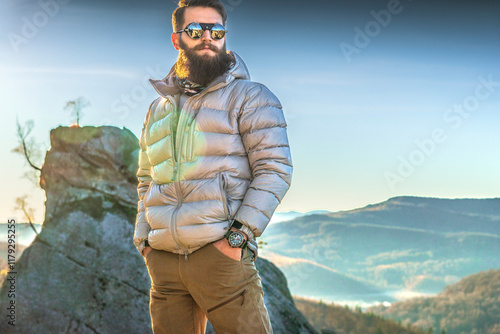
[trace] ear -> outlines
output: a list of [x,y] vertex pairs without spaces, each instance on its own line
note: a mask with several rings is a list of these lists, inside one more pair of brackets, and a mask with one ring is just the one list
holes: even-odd
[[179,34],[178,34],[174,32],[173,32],[171,36],[172,43],[173,45],[176,50],[179,50]]

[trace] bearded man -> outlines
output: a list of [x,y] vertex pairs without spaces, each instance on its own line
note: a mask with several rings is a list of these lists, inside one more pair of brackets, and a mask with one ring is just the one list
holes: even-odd
[[138,210],[133,243],[144,257],[151,280],[150,301],[150,314],[154,333],[206,333],[207,317],[217,333],[272,333],[271,321],[265,305],[261,279],[255,265],[258,252],[256,238],[262,235],[274,212],[290,186],[293,168],[286,130],[286,123],[280,102],[264,85],[251,81],[246,65],[235,52],[226,51],[226,12],[220,0],[181,0],[173,15],[172,44],[179,53],[178,60],[164,80],[149,80],[159,95],[150,105],[141,133],[138,178]]

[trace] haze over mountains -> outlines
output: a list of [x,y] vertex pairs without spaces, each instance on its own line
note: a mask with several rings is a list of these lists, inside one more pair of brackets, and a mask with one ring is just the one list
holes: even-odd
[[[267,244],[263,248],[262,255],[267,256],[283,270],[291,282],[297,281],[289,286],[293,294],[339,302],[340,301],[353,302],[361,305],[407,298],[424,294],[437,294],[447,285],[453,283],[466,276],[481,271],[500,267],[500,199],[446,199],[411,197],[396,197],[383,202],[354,210],[302,216],[282,223],[269,225],[262,238]],[[292,258],[285,261],[276,261],[277,256]],[[360,283],[368,289],[359,289]],[[292,259],[304,259],[309,261],[297,261]],[[351,280],[350,284],[345,283],[346,278]]]
[[500,333],[500,269],[496,269],[471,275],[448,287],[436,297],[418,298],[396,303],[388,307],[380,306],[369,309],[375,313],[399,321],[404,325],[411,325],[423,328],[433,328],[433,333],[439,333],[444,329],[447,333],[468,334],[496,334]]

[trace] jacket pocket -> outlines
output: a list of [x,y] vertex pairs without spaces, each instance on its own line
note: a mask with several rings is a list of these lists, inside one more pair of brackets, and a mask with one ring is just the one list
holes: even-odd
[[215,306],[207,310],[207,313],[209,313],[231,302],[239,298],[241,298],[241,305],[243,305],[245,300],[245,293],[247,293],[248,289],[245,288],[243,291],[230,298]]
[[237,263],[242,262],[244,255],[244,250],[240,248],[237,248],[240,250],[241,256],[239,260],[232,258],[229,256],[225,254],[214,245],[214,242],[210,243],[210,244],[216,254],[216,256],[223,258],[225,260],[227,260],[233,264]]
[[224,173],[220,172],[220,168],[219,170],[218,176],[219,178],[219,184],[224,211],[225,216],[229,219],[230,219],[230,212],[229,207],[227,202],[226,185],[226,177]]

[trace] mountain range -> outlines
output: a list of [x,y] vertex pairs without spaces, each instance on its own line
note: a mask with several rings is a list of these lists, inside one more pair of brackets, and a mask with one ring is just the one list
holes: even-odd
[[[448,285],[464,277],[481,271],[500,267],[500,199],[443,199],[405,196],[392,198],[384,202],[353,210],[301,216],[291,220],[269,225],[261,238],[264,243],[262,256],[271,258],[284,257],[289,260],[275,262],[285,273],[291,282],[299,282],[290,286],[293,294],[319,299],[352,302],[363,305],[374,303],[374,298],[379,302],[390,302],[416,296],[437,294]],[[332,275],[350,279],[350,284],[329,284],[324,282],[335,282]],[[329,287],[322,291],[310,287]]]

